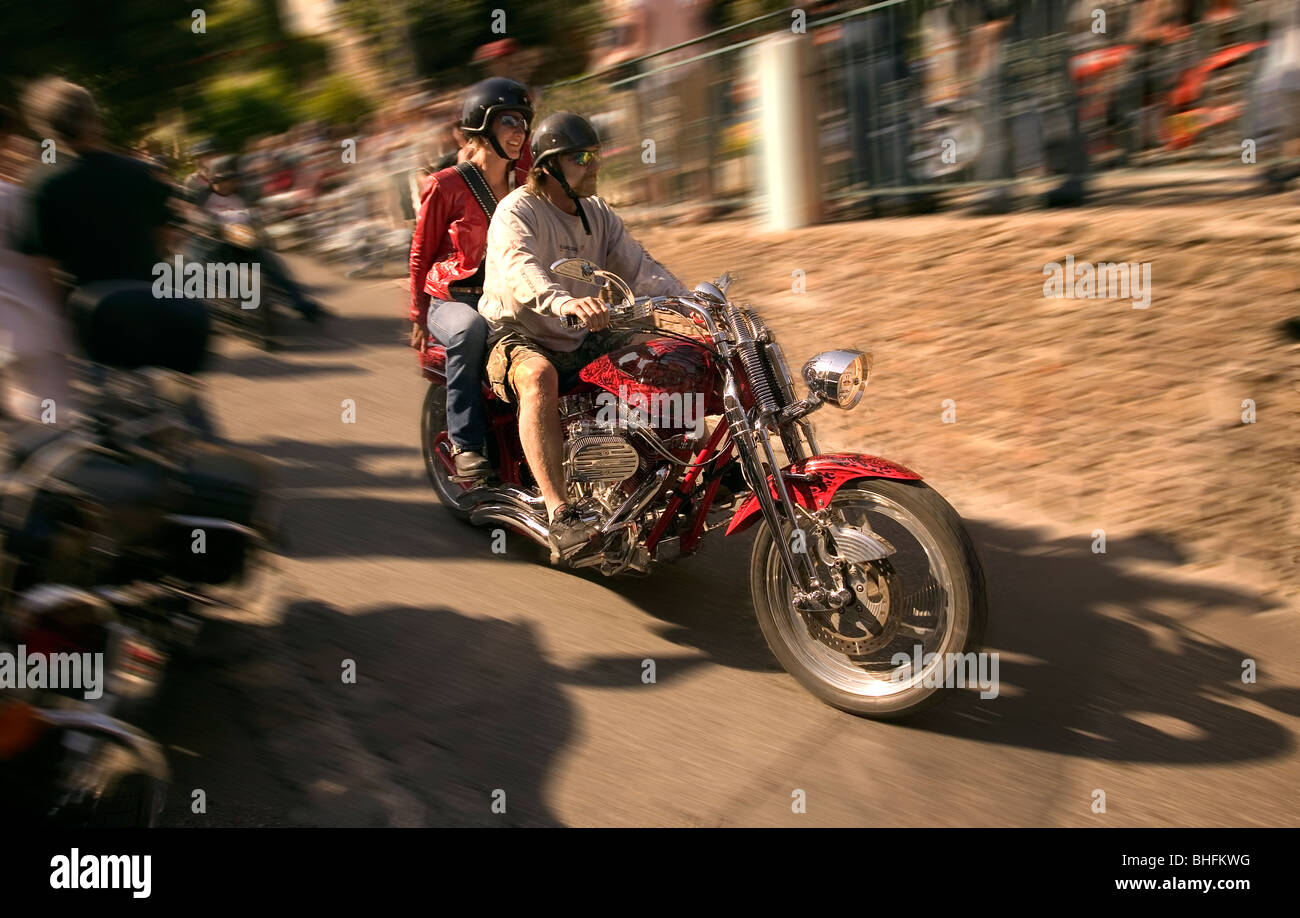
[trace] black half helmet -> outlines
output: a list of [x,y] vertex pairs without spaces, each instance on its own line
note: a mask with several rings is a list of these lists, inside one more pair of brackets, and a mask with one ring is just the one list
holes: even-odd
[[496,139],[495,134],[488,130],[494,115],[504,112],[516,112],[522,114],[531,126],[534,115],[531,95],[526,87],[517,81],[501,77],[494,77],[478,82],[468,92],[462,109],[461,128],[469,135],[484,134],[500,157],[507,158]]
[[563,153],[574,152],[593,146],[602,144],[598,132],[588,120],[578,114],[570,112],[556,112],[546,117],[534,130],[531,142],[534,166],[544,164],[547,159]]
[[574,203],[586,234],[591,235],[590,225],[579,197],[568,184],[556,159],[561,154],[575,152],[601,144],[599,134],[588,120],[578,114],[570,112],[556,112],[546,117],[536,128],[531,143],[534,169],[539,167],[550,175],[559,183],[566,194]]

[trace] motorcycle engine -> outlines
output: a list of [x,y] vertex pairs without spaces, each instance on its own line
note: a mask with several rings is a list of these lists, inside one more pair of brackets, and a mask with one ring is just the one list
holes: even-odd
[[584,419],[569,425],[566,438],[564,468],[566,480],[572,483],[599,484],[618,484],[636,474],[640,465],[640,456],[623,431],[607,427],[589,419]]

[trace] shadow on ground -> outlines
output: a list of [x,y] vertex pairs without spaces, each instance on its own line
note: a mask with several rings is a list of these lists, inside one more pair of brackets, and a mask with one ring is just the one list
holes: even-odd
[[[471,618],[445,608],[382,607],[349,617],[327,603],[302,601],[288,605],[283,621],[271,629],[211,622],[204,638],[220,657],[192,663],[168,685],[168,701],[151,724],[157,736],[186,750],[168,752],[176,776],[164,818],[167,825],[528,826],[559,826],[544,797],[550,765],[573,734],[573,709],[560,687],[562,673],[549,664],[529,624]],[[207,815],[190,814],[191,791],[202,786],[209,800]],[[355,661],[356,683],[342,681],[344,660]],[[505,812],[493,812],[494,800],[504,800]]]
[[[595,657],[567,669],[550,662],[531,624],[473,618],[443,607],[382,606],[350,615],[325,602],[295,601],[271,629],[217,623],[219,660],[187,666],[173,678],[155,735],[189,751],[169,753],[178,776],[168,815],[171,824],[222,825],[223,814],[259,824],[555,825],[545,791],[555,760],[575,734],[575,714],[565,686],[627,690],[640,661],[631,657]],[[1300,689],[1272,684],[1265,670],[1256,686],[1241,683],[1242,661],[1270,648],[1216,643],[1185,623],[1189,617],[1226,611],[1246,622],[1266,606],[1248,592],[1189,583],[1130,568],[1127,557],[1163,565],[1160,546],[1111,540],[1106,556],[1091,553],[1089,539],[1050,539],[1037,530],[980,522],[969,524],[992,583],[988,647],[1008,656],[1000,665],[1000,695],[988,701],[962,690],[908,722],[907,728],[1102,761],[1199,764],[1259,761],[1295,753],[1295,737],[1276,715],[1300,715]],[[575,590],[597,584],[641,608],[647,617],[625,621],[629,630],[647,627],[693,652],[660,663],[659,680],[683,679],[707,664],[780,674],[757,629],[747,594],[748,540],[737,540],[644,579],[575,580]],[[339,553],[392,554],[394,525],[419,542],[439,529],[464,537],[465,529],[440,512],[422,522],[377,515],[382,527],[353,526]],[[209,782],[209,816],[188,815],[189,793]],[[884,726],[842,715],[849,728],[875,732]],[[357,684],[341,682],[343,660],[356,661]],[[367,501],[340,501],[340,514],[351,519]],[[505,790],[507,813],[491,813],[491,796]],[[561,615],[566,598],[555,595],[542,606]]]
[[[1254,686],[1241,682],[1243,660],[1267,654],[1264,646],[1221,644],[1194,630],[1195,619],[1210,613],[1230,612],[1244,622],[1267,606],[1257,595],[1242,589],[1185,582],[1160,572],[1177,573],[1180,555],[1152,538],[1111,541],[1106,554],[1093,554],[1090,539],[1054,540],[1035,530],[979,521],[969,525],[990,577],[990,614],[986,645],[1007,655],[999,667],[1000,697],[981,700],[976,692],[960,692],[912,721],[915,727],[986,741],[1106,760],[1166,762],[1223,762],[1267,758],[1294,750],[1292,730],[1260,710],[1300,715],[1300,689],[1270,683],[1265,672]],[[748,589],[749,537],[723,540],[716,532],[702,555],[655,568],[649,577],[604,578],[592,572],[573,577],[617,594],[646,613],[652,632],[693,652],[659,668],[660,680],[681,679],[708,663],[757,672],[779,672],[755,622]],[[457,522],[436,505],[395,499],[341,496],[300,498],[291,503],[289,534],[294,556],[484,557],[489,535]],[[303,484],[322,487],[345,483],[370,489],[412,485],[411,474],[366,472],[364,463],[393,449],[367,446],[305,447],[286,440],[274,452],[303,462]],[[640,660],[594,657],[564,678],[574,685],[624,687]],[[512,560],[529,560],[527,552],[511,551]],[[1132,567],[1135,559],[1147,562],[1143,573]]]
[[[1245,621],[1268,607],[1257,595],[1227,587],[1214,587],[1132,570],[1128,563],[1135,558],[1175,572],[1178,554],[1150,538],[1110,542],[1107,555],[1092,554],[1090,539],[1053,540],[1036,531],[980,521],[968,524],[990,579],[990,617],[985,646],[1000,653],[1000,696],[981,700],[978,691],[955,691],[937,706],[906,722],[912,727],[972,739],[1101,760],[1176,763],[1239,762],[1293,754],[1297,744],[1291,728],[1262,712],[1300,716],[1300,688],[1279,685],[1262,674],[1254,686],[1242,683],[1243,661],[1267,653],[1267,647],[1220,644],[1187,625],[1207,613],[1227,611]],[[703,652],[676,662],[677,678],[706,663],[757,671],[779,671],[759,631],[748,595],[748,538],[717,546],[642,580],[611,579],[606,586],[662,624],[652,626],[662,637]],[[594,659],[570,678],[578,684],[624,685],[631,659]],[[674,678],[674,668],[659,667],[659,679]]]
[[1210,612],[1229,612],[1244,624],[1268,607],[1257,595],[1227,587],[1215,587],[1135,571],[1131,559],[1147,560],[1175,572],[1161,548],[1147,539],[1109,542],[1106,555],[1092,553],[1090,538],[1049,539],[1038,531],[978,522],[969,526],[990,576],[991,610],[987,647],[1016,657],[1000,663],[1000,697],[982,701],[976,692],[962,692],[911,722],[914,727],[979,740],[1103,760],[1164,763],[1241,762],[1292,754],[1297,744],[1290,728],[1262,712],[1300,715],[1300,690],[1261,678],[1255,686],[1242,683],[1243,660],[1267,653],[1267,647],[1218,643],[1186,624]]

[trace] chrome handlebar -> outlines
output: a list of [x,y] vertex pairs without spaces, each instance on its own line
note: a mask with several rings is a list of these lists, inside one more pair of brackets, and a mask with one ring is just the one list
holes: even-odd
[[[629,304],[617,304],[609,307],[611,325],[640,323],[651,317],[654,312],[669,312],[680,316],[698,315],[703,319],[710,336],[716,341],[718,333],[717,326],[709,309],[697,302],[677,296],[661,296],[657,297],[637,297]],[[567,328],[576,328],[583,327],[582,321],[577,317],[565,315],[561,317],[562,324]]]

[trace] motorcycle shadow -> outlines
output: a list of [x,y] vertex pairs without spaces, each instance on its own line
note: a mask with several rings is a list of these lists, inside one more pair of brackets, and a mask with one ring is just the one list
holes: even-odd
[[[660,665],[657,677],[660,682],[683,678],[703,666],[716,665],[752,672],[777,673],[784,672],[769,651],[759,629],[749,597],[749,556],[752,534],[724,540],[717,538],[696,555],[653,567],[649,576],[621,575],[609,578],[587,568],[569,573],[609,590],[650,617],[649,629],[656,637],[697,652],[674,658],[669,666]],[[625,688],[629,666],[636,670],[640,659],[598,657],[590,660],[568,677],[571,685]]]
[[[275,626],[260,629],[222,621],[204,635],[217,650],[175,676],[152,728],[172,749],[173,782],[162,824],[207,827],[231,825],[332,826],[561,826],[544,794],[553,760],[573,738],[575,714],[561,686],[565,674],[551,662],[529,624],[464,616],[451,608],[384,605],[352,616],[324,601],[289,601]],[[205,790],[209,813],[192,814],[193,790]],[[492,810],[497,792],[504,792],[505,812]],[[355,665],[355,681],[342,676],[348,661]]]
[[[1287,652],[1248,638],[1252,616],[1270,608],[1261,597],[1248,591],[1150,573],[1152,561],[1176,574],[1179,555],[1149,538],[1109,541],[1104,554],[1093,554],[1090,538],[1049,539],[1039,531],[974,520],[967,524],[985,565],[990,587],[990,620],[984,649],[999,652],[998,696],[982,700],[979,689],[955,690],[947,700],[904,723],[909,727],[977,740],[1106,761],[1165,763],[1243,762],[1293,753],[1298,742],[1283,717],[1300,715],[1300,688],[1268,678],[1268,659],[1260,663],[1257,684],[1243,683],[1243,662],[1258,656],[1285,658]],[[1227,611],[1243,633],[1241,647],[1217,640],[1196,629],[1198,620]],[[1148,562],[1140,572],[1134,561]]]

